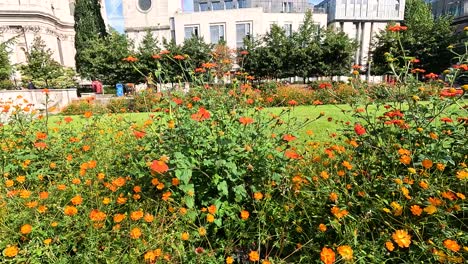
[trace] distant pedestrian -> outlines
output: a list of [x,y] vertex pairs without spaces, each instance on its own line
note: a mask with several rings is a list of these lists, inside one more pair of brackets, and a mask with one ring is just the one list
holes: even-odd
[[33,80],[29,80],[28,85],[27,84],[28,89],[33,90],[31,89],[36,89],[36,88],[33,82],[31,81]]

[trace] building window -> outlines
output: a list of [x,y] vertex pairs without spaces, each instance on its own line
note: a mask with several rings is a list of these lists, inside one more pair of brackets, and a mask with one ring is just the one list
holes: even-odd
[[225,7],[225,9],[233,9],[235,8],[233,0],[226,0],[224,1]]
[[152,4],[152,0],[138,0],[138,7],[143,11],[147,11],[151,8]]
[[199,3],[199,10],[202,11],[207,11],[209,10],[209,6],[207,2],[203,2]]
[[284,32],[285,30],[285,35],[289,37],[290,36],[292,35],[292,23],[285,23],[283,26]]
[[396,0],[395,9],[397,11],[399,11],[400,7],[400,0]]
[[238,8],[247,8],[247,1],[245,0],[238,0]]
[[238,23],[240,24],[236,24],[236,44],[237,48],[241,48],[244,47],[244,40],[245,38],[250,39],[251,35],[251,24],[249,23]]
[[222,2],[218,1],[214,1],[213,3],[212,1],[212,10],[223,10],[224,8],[224,6]]
[[282,12],[287,13],[293,12],[293,2],[283,2],[282,5]]
[[185,26],[184,29],[184,39],[189,39],[193,37],[199,37],[199,26]]
[[213,44],[217,44],[221,41],[225,41],[225,29],[224,25],[210,25],[210,35],[211,43]]

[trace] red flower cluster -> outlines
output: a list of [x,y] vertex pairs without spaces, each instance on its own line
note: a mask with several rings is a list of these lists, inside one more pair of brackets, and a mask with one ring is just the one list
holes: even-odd
[[194,120],[200,122],[209,119],[211,115],[209,111],[202,107],[200,107],[197,113],[192,114],[191,117]]
[[396,25],[394,26],[390,26],[386,29],[389,31],[393,32],[406,31],[407,29],[407,27],[406,26]]
[[322,82],[324,83],[320,83],[318,87],[320,89],[332,88],[332,84],[327,82]]
[[366,131],[364,127],[358,123],[356,125],[355,123],[354,130],[356,133],[356,134],[360,136],[366,134]]
[[431,73],[425,75],[425,78],[430,79],[434,79],[434,80],[438,78],[438,75],[431,72]]

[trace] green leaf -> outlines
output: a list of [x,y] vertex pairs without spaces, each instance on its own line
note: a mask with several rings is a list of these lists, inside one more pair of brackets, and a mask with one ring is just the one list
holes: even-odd
[[225,196],[228,196],[229,192],[228,191],[228,186],[226,181],[221,181],[223,182],[220,182],[217,186],[218,191],[221,191],[221,194]]

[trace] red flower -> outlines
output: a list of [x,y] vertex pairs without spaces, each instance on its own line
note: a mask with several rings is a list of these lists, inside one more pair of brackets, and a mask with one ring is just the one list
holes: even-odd
[[425,78],[430,79],[434,79],[434,80],[438,78],[438,75],[431,72],[431,73],[425,75]]
[[159,160],[154,160],[149,168],[153,171],[161,174],[167,172],[169,169],[168,165],[163,161]]
[[199,122],[210,118],[211,115],[209,111],[202,107],[200,107],[197,113],[191,115],[191,118],[194,120]]
[[252,118],[248,117],[240,117],[239,120],[240,123],[244,125],[247,125],[252,123],[255,121]]
[[333,87],[332,86],[332,84],[327,82],[322,82],[324,83],[320,83],[318,87],[320,89],[324,89]]
[[147,134],[143,131],[134,130],[133,132],[134,136],[138,139],[142,138]]
[[161,55],[157,54],[155,54],[151,56],[153,57],[151,58],[156,59],[161,59]]
[[357,123],[356,125],[355,123],[354,130],[356,133],[356,134],[360,136],[366,134],[366,131],[364,127]]
[[450,123],[454,121],[450,118],[448,117],[444,117],[440,119],[442,120],[441,121],[446,123]]
[[168,50],[162,50],[160,53],[160,55],[168,54],[171,52]]
[[286,150],[284,154],[285,154],[285,157],[292,159],[300,159],[301,157],[298,153],[293,150],[289,149],[287,150]]
[[178,98],[173,98],[172,101],[178,105],[182,104],[183,102],[183,100]]
[[183,60],[186,58],[182,55],[175,55],[173,58],[177,60]]
[[283,136],[283,140],[284,140],[288,142],[298,139],[292,135],[288,134],[287,134]]
[[45,149],[47,146],[48,145],[44,142],[38,142],[34,143],[34,146],[39,149]]
[[290,100],[289,102],[288,100],[288,104],[291,106],[295,106],[298,105],[298,102],[294,100]]
[[240,55],[247,55],[250,53],[248,51],[244,50],[240,52]]
[[69,123],[73,121],[74,120],[70,117],[65,117],[64,120],[66,123]]
[[388,29],[388,31],[396,32],[403,31],[407,30],[407,27],[405,26],[396,25],[394,26],[390,26],[386,29]]

